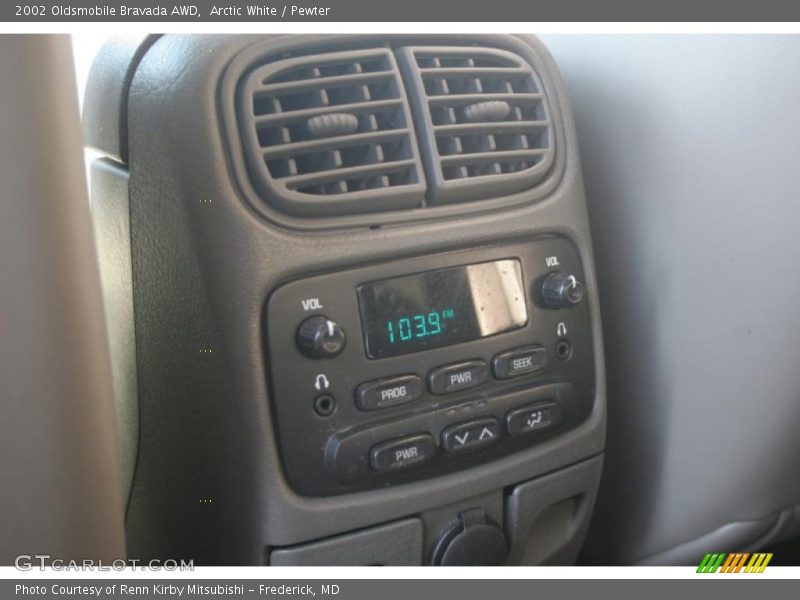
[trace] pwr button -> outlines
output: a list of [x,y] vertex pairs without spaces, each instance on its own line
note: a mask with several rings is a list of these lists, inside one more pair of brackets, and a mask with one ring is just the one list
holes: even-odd
[[432,459],[436,453],[436,444],[434,438],[428,434],[416,434],[381,443],[373,447],[370,452],[370,464],[373,469],[379,471],[391,471],[405,469]]
[[479,386],[488,379],[488,367],[485,362],[476,360],[440,367],[432,371],[429,375],[429,387],[432,394],[440,395],[452,393]]

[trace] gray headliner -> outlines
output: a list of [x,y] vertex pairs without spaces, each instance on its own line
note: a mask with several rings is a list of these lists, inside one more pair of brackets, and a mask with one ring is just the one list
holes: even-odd
[[[800,39],[796,36],[547,36],[545,40],[558,61],[572,97],[580,138],[606,335],[609,416],[607,463],[588,546],[594,560],[627,563],[653,556],[732,523],[763,520],[800,500],[800,344],[800,292],[798,227],[800,223],[800,118]],[[736,549],[755,540],[746,526],[711,550]],[[692,560],[690,552],[669,560]]]

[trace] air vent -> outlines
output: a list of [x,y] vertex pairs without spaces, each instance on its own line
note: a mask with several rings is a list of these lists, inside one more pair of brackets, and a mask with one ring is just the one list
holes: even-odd
[[534,186],[549,170],[554,160],[554,135],[547,103],[541,82],[529,63],[519,55],[498,49],[470,47],[413,47],[400,49],[399,54],[415,108],[424,124],[422,151],[431,185],[429,200],[435,204],[453,203],[511,194]]
[[302,216],[325,216],[413,208],[423,204],[425,184],[408,105],[394,55],[384,48],[296,57],[273,62],[257,68],[246,78],[240,92],[240,121],[249,168],[255,184],[268,201],[284,212]]

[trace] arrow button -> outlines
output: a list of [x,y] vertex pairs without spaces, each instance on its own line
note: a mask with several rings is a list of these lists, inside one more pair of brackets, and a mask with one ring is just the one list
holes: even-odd
[[442,433],[442,447],[447,452],[456,452],[485,447],[497,441],[501,431],[500,422],[496,419],[488,417],[456,424],[446,428]]

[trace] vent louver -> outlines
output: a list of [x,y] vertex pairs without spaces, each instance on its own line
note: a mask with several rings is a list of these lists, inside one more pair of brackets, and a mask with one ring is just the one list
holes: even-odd
[[540,80],[528,62],[516,54],[498,49],[471,47],[411,47],[401,49],[398,54],[408,84],[413,105],[423,124],[421,133],[423,157],[431,186],[428,197],[432,203],[441,204],[466,201],[510,194],[532,187],[548,172],[554,160],[554,137],[550,113]]
[[393,53],[385,48],[303,56],[281,60],[256,68],[245,80],[239,94],[241,126],[249,168],[256,184],[269,201],[286,212],[302,216],[322,216],[413,208],[422,205],[426,188],[406,96]]

